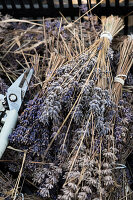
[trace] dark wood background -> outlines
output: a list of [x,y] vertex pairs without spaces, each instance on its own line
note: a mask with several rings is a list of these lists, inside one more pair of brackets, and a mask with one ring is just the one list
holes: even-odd
[[[3,15],[8,14],[9,14],[15,18],[30,17],[35,19],[41,17],[56,17],[60,16],[59,10],[66,17],[70,17],[74,20],[76,16],[79,16],[79,6],[83,3],[87,3],[88,7],[93,7],[95,4],[100,2],[100,0],[0,0],[0,11]],[[99,17],[104,16],[108,16],[112,14],[114,15],[125,16],[124,18],[125,26],[125,34],[130,33],[128,32],[133,32],[133,25],[132,23],[133,19],[131,16],[133,13],[133,0],[105,0],[102,4],[97,6],[96,8],[92,10],[92,14],[95,14],[99,16]]]

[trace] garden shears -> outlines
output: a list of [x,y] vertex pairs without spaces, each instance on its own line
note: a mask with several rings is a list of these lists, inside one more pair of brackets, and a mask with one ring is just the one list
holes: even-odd
[[5,96],[1,94],[0,95],[0,125],[1,123],[0,132],[0,160],[8,144],[8,138],[9,136],[12,132],[16,125],[18,117],[18,112],[21,106],[26,92],[30,81],[33,73],[33,69],[28,69],[21,75],[18,78],[7,90],[7,92]]

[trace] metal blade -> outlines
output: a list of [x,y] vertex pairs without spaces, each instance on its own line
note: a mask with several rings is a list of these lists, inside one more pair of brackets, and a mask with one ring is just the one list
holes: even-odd
[[6,96],[7,96],[7,99],[9,107],[10,110],[15,109],[16,109],[18,112],[20,108],[26,92],[30,81],[34,70],[32,69],[28,69],[8,88]]

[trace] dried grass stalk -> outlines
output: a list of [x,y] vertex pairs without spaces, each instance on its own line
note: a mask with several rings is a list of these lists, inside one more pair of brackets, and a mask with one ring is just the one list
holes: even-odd
[[117,71],[117,74],[114,80],[114,88],[113,86],[114,94],[114,101],[115,101],[117,105],[119,100],[120,99],[122,87],[124,85],[124,81],[126,80],[128,73],[133,63],[133,35],[131,35],[127,37],[121,45],[120,48],[120,59]]

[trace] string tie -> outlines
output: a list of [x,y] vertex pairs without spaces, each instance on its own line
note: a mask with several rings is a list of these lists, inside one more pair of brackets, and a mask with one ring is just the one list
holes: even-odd
[[111,42],[113,38],[110,32],[105,31],[101,33],[100,38],[101,38],[105,37],[109,39],[110,41]]
[[114,80],[114,82],[117,82],[123,85],[124,85],[125,80],[124,80],[121,78],[119,77],[124,77],[126,80],[127,76],[123,74],[120,74],[116,76]]

